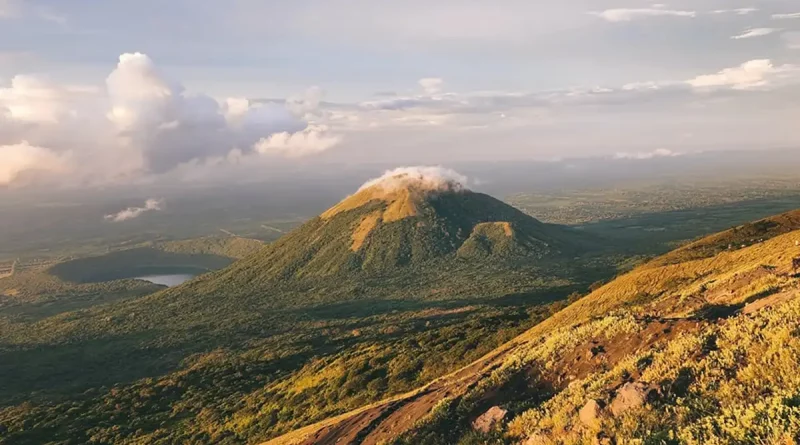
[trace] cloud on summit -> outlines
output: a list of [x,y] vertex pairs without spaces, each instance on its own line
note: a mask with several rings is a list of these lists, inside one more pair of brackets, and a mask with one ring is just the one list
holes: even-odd
[[425,190],[434,191],[448,191],[461,190],[467,187],[468,178],[452,169],[439,166],[410,166],[388,170],[380,177],[369,180],[362,185],[358,190],[363,190],[368,188],[377,186],[386,191],[390,191],[401,188],[412,186]]

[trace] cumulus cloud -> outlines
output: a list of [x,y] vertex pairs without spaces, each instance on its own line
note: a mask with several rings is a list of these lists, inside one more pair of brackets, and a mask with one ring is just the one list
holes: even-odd
[[749,29],[738,35],[732,36],[731,39],[737,40],[742,39],[746,39],[765,36],[775,33],[782,30],[779,28],[753,28]]
[[457,191],[465,189],[468,181],[467,177],[453,170],[439,166],[413,166],[409,167],[402,167],[391,170],[387,170],[382,176],[368,181],[361,186],[359,190],[363,190],[375,186],[380,187],[386,191],[389,191],[400,188],[413,187],[431,191]]
[[698,15],[696,11],[677,10],[673,10],[657,8],[619,8],[617,9],[609,9],[599,12],[591,12],[592,15],[595,15],[610,22],[628,22],[639,19],[658,17],[677,17],[694,18]]
[[[37,76],[17,75],[5,86],[0,85],[0,145],[15,145],[26,139],[32,146],[47,147],[56,157],[71,151],[76,169],[50,169],[52,173],[72,173],[63,182],[98,183],[130,180],[171,172],[185,164],[199,164],[213,160],[228,159],[234,151],[238,162],[250,162],[262,152],[292,157],[320,152],[338,143],[342,138],[323,125],[318,125],[322,91],[315,87],[294,99],[256,102],[241,97],[218,101],[204,94],[188,94],[183,86],[163,73],[147,55],[140,53],[127,53],[120,56],[116,67],[110,72],[103,87],[61,85]],[[0,153],[0,164],[11,165],[10,149]],[[266,140],[267,151],[255,146]]]
[[797,73],[797,67],[790,65],[775,66],[769,59],[760,59],[746,62],[737,67],[729,68],[724,69],[715,74],[703,75],[690,80],[687,83],[695,88],[702,89],[710,89],[723,87],[738,90],[745,90],[768,86],[770,82],[781,78],[793,73]]
[[673,157],[681,156],[682,153],[673,151],[668,149],[657,149],[650,152],[636,152],[632,153],[624,152],[619,152],[614,155],[614,159],[642,160],[652,159],[656,158]]
[[163,208],[164,203],[163,199],[147,199],[143,207],[129,207],[117,213],[106,215],[104,219],[111,222],[121,222],[137,218],[146,212],[161,211]]
[[228,127],[221,106],[209,96],[188,96],[178,83],[169,80],[158,71],[150,58],[142,53],[122,54],[116,68],[106,80],[111,107],[107,118],[117,128],[121,142],[141,151],[147,170],[156,173],[166,172],[188,161],[222,155],[235,148],[236,142]]
[[12,145],[0,145],[0,180],[0,185],[8,185],[28,175],[47,173],[61,173],[67,171],[70,167],[69,154],[58,154],[49,149],[32,145],[25,141]]
[[327,126],[321,125],[311,125],[303,130],[295,133],[283,132],[271,135],[270,137],[262,139],[253,146],[257,152],[263,154],[277,154],[289,157],[299,157],[311,155],[323,152],[335,146],[341,142],[342,136],[336,134],[332,134]]
[[83,86],[60,86],[36,76],[18,75],[12,78],[9,86],[5,88],[0,88],[0,113],[5,109],[5,114],[11,119],[29,123],[56,123],[66,116],[74,112],[69,105],[75,101],[79,96],[97,93],[95,88]]

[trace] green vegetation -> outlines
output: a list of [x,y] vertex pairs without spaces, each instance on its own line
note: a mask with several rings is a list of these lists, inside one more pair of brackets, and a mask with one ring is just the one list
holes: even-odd
[[[556,312],[565,296],[614,270],[608,263],[574,260],[575,240],[594,242],[586,236],[561,227],[542,224],[483,194],[425,195],[424,200],[411,202],[415,213],[394,221],[387,214],[393,202],[374,201],[326,218],[315,218],[289,235],[225,269],[206,274],[186,284],[143,297],[34,320],[4,319],[0,338],[0,398],[3,402],[0,419],[10,443],[252,443],[419,386],[479,357]],[[68,266],[79,272],[103,267],[126,255],[185,255],[137,250],[57,265],[55,273]],[[469,258],[457,255],[461,246],[476,235],[495,238],[505,246]],[[364,230],[363,220],[376,212],[383,214]],[[474,227],[495,222],[500,231]]]
[[259,251],[264,245],[263,241],[253,239],[231,236],[208,236],[201,238],[186,240],[153,243],[153,248],[167,252],[191,255],[214,255],[229,258],[240,259],[251,255]]
[[[786,328],[800,322],[800,310],[793,298],[799,280],[788,269],[796,253],[794,215],[784,215],[707,238],[609,281],[618,268],[629,269],[641,258],[663,249],[661,242],[631,246],[595,227],[572,228],[542,223],[488,196],[475,193],[421,195],[411,192],[398,199],[369,198],[355,206],[347,201],[269,245],[233,237],[139,244],[134,248],[57,264],[47,274],[42,263],[0,281],[0,444],[87,444],[256,443],[322,421],[363,408],[392,406],[361,430],[340,430],[399,444],[580,443],[606,439],[636,443],[745,443],[748,436],[766,442],[797,436],[798,381],[786,370],[799,361],[795,329]],[[91,284],[143,265],[215,269],[241,257],[245,259],[165,291],[136,279]],[[652,400],[621,417],[604,413],[590,428],[579,421],[578,412],[590,398],[608,407],[623,383],[640,383],[656,390]],[[501,424],[490,432],[474,432],[471,421],[496,404],[509,412]],[[691,232],[685,219],[663,238],[674,240]],[[781,369],[773,376],[764,375],[771,365]],[[770,345],[787,344],[787,351]]]
[[[515,443],[538,444],[629,443],[704,444],[795,443],[800,439],[800,381],[796,371],[800,358],[800,278],[794,273],[792,262],[800,253],[795,241],[800,231],[778,231],[774,225],[764,225],[772,237],[743,248],[719,251],[714,256],[670,261],[656,260],[606,284],[456,374],[389,403],[396,412],[414,413],[400,422],[378,421],[362,433],[375,442],[392,436],[397,444],[430,444]],[[506,417],[489,432],[474,432],[470,423],[493,405],[506,410]],[[277,444],[307,443],[299,433],[269,443]],[[338,423],[355,417],[345,417],[314,427],[334,432]],[[719,234],[696,243],[709,246],[731,234]],[[434,394],[439,403],[431,409],[419,394]],[[791,220],[792,214],[773,217],[772,222]],[[375,413],[387,405],[376,404],[371,408]]]

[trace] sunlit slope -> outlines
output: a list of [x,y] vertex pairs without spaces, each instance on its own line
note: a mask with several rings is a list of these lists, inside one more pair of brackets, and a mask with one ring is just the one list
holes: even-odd
[[[0,419],[13,443],[205,443],[240,444],[260,441],[420,386],[478,358],[564,306],[559,300],[609,274],[610,265],[577,259],[598,245],[589,237],[566,227],[544,224],[491,197],[466,190],[460,184],[423,176],[389,177],[367,185],[335,207],[277,241],[226,268],[154,294],[30,321],[0,318]],[[215,242],[173,245],[181,255],[220,250]]]
[[[381,403],[274,440],[270,444],[307,443],[402,443],[409,444],[508,443],[542,444],[583,443],[794,443],[800,432],[800,377],[796,371],[800,363],[800,282],[791,261],[800,256],[800,232],[781,229],[781,233],[763,237],[737,249],[724,249],[704,258],[676,261],[676,251],[620,277],[587,296],[472,365],[405,396]],[[489,433],[475,432],[470,423],[494,405],[508,412]],[[713,245],[730,236],[728,231],[694,243],[698,245]],[[791,224],[791,214],[772,219]]]

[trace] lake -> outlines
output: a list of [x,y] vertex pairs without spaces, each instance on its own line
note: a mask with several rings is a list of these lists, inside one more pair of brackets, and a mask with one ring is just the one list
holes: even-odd
[[156,284],[165,286],[170,287],[176,286],[185,282],[193,278],[196,275],[186,274],[165,274],[163,275],[150,275],[135,277],[137,279],[147,281]]

